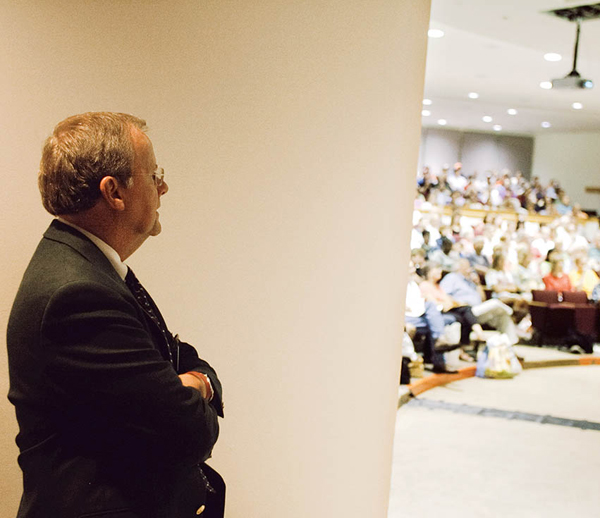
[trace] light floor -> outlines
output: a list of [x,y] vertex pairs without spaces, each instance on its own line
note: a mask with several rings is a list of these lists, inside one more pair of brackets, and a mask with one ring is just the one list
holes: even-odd
[[[496,417],[487,417],[456,411],[456,404],[502,410],[515,411],[600,423],[600,366],[578,366],[527,370],[512,380],[498,380],[471,378],[433,389],[421,395],[419,399],[452,403],[454,410],[425,408],[407,404],[399,409],[396,430],[389,518],[420,518],[426,516],[536,518],[570,517],[585,518],[600,517],[600,431]],[[527,360],[536,355],[548,356],[549,350],[532,349],[524,352]]]

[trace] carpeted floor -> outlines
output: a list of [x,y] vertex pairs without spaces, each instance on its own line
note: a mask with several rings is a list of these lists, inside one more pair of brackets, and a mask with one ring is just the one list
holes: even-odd
[[[406,404],[399,409],[396,430],[389,518],[418,518],[430,515],[470,517],[547,518],[570,516],[583,518],[600,516],[600,430],[564,425],[570,421],[600,423],[600,366],[529,369],[512,380],[495,380],[471,378],[433,389],[419,396],[420,404]],[[523,348],[520,352],[534,360],[555,355],[553,350]],[[538,419],[515,418],[534,414]],[[555,425],[543,416],[558,418]]]

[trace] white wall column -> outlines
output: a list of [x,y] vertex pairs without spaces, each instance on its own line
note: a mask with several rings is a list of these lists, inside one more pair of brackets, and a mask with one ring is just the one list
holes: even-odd
[[[419,140],[429,0],[268,0],[233,2],[219,0],[93,1],[47,0],[35,3],[0,0],[0,29],[5,43],[0,48],[0,92],[3,254],[0,270],[0,323],[5,330],[10,305],[27,262],[50,219],[43,211],[35,183],[41,144],[56,122],[76,112],[102,110],[130,112],[147,119],[159,164],[165,167],[170,189],[161,206],[162,235],[147,242],[129,261],[163,311],[171,328],[193,344],[219,370],[225,390],[226,416],[212,462],[228,482],[228,518],[381,517],[386,516],[399,367],[406,269]],[[16,427],[12,406],[0,398],[0,518],[15,516],[21,484],[14,443]],[[6,373],[5,347],[1,347],[0,366]],[[0,378],[0,392],[7,394],[6,375]]]

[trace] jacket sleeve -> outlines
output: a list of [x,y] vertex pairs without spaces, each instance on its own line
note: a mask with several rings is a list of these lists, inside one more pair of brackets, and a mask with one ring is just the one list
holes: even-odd
[[185,342],[180,341],[177,335],[172,339],[176,341],[179,352],[180,363],[179,368],[179,374],[191,371],[196,371],[204,374],[209,377],[213,389],[214,395],[210,403],[220,417],[224,417],[223,409],[222,386],[215,370],[205,361],[199,358],[197,351],[193,346]]
[[151,462],[182,464],[203,461],[209,456],[218,436],[217,412],[200,396],[199,392],[183,385],[170,362],[164,360],[154,345],[151,337],[140,321],[133,300],[99,283],[73,282],[62,287],[54,293],[47,304],[41,326],[41,351],[45,361],[43,375],[55,408],[57,428],[73,435],[73,441],[84,447],[106,451],[110,446]]

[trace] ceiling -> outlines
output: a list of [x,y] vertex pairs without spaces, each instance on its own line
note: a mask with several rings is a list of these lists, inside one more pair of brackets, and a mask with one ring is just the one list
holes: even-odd
[[[566,76],[572,69],[576,29],[576,24],[549,14],[544,11],[595,3],[600,0],[581,1],[549,0],[432,0],[430,28],[444,30],[444,37],[437,39],[429,37],[424,98],[432,100],[431,106],[423,106],[432,113],[422,118],[423,126],[441,128],[437,121],[444,118],[447,122],[445,128],[493,132],[494,124],[502,127],[499,133],[515,135],[533,135],[552,132],[600,131],[600,19],[587,20],[582,23],[578,54],[577,69],[583,78],[594,80],[595,86],[589,90],[543,90],[539,83]],[[558,62],[547,62],[543,55],[551,52],[561,54],[563,59]],[[467,97],[470,92],[479,93],[478,100]],[[572,107],[575,102],[582,103],[583,109],[577,110]],[[508,115],[507,109],[517,109],[517,115]],[[483,122],[483,116],[492,117],[493,122]],[[542,122],[550,123],[550,128],[542,128]]]

